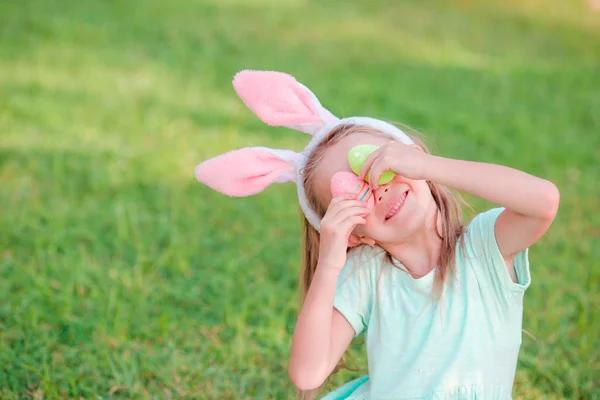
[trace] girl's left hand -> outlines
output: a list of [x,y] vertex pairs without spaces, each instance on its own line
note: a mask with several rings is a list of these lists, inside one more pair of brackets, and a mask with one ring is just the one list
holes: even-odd
[[375,190],[379,187],[379,179],[383,173],[390,170],[406,178],[416,180],[424,179],[422,174],[425,164],[431,156],[423,151],[418,145],[407,145],[396,140],[391,140],[371,153],[366,159],[360,171],[359,178],[363,179],[367,176],[371,188]]

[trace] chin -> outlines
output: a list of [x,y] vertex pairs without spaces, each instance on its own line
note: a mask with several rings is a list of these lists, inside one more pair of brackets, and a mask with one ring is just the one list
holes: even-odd
[[396,244],[401,243],[420,231],[427,225],[428,217],[432,211],[436,209],[435,203],[432,197],[423,199],[418,196],[414,196],[395,216],[385,222],[379,221],[375,223],[365,226],[365,235],[372,238],[379,244]]
[[389,242],[397,243],[405,240],[417,232],[423,229],[426,224],[427,218],[427,212],[418,206],[416,210],[403,210],[405,211],[404,215],[398,215],[394,218],[388,221],[386,229],[391,231],[389,235],[391,240]]

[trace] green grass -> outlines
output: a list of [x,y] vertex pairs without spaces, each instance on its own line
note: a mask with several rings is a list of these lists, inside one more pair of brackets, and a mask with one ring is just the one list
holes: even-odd
[[[148,398],[287,399],[295,393],[285,371],[297,308],[296,286],[299,269],[299,229],[294,187],[281,185],[253,198],[229,199],[194,182],[193,169],[199,161],[234,148],[257,145],[302,149],[307,136],[262,125],[236,96],[230,84],[233,73],[244,68],[281,70],[291,73],[316,92],[323,104],[340,117],[361,114],[403,122],[423,132],[440,155],[509,165],[555,181],[563,193],[559,216],[547,236],[531,249],[533,283],[526,296],[524,327],[534,338],[525,335],[513,395],[525,399],[600,399],[600,314],[600,203],[598,196],[600,168],[600,16],[585,9],[585,3],[554,0],[353,2],[295,0],[131,1],[0,1],[0,397],[10,399]],[[353,349],[363,371],[337,375],[333,386],[364,373],[364,352],[357,344]],[[487,204],[474,200],[480,211]]]

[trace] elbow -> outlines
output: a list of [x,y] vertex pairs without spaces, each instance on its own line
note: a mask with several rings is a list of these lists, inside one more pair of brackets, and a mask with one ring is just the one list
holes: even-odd
[[304,370],[290,366],[288,373],[289,377],[296,388],[300,391],[308,391],[316,389],[323,385],[327,377],[317,371],[310,371]]
[[542,195],[542,199],[539,209],[542,215],[540,216],[544,219],[552,221],[555,217],[558,211],[560,202],[560,194],[559,190],[556,185],[549,181],[547,181],[546,187],[543,191]]

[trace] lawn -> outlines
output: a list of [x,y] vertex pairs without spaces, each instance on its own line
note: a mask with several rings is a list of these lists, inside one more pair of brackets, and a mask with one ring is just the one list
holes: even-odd
[[[265,126],[245,107],[230,86],[233,75],[243,68],[287,71],[312,89],[326,107],[338,116],[367,115],[404,123],[423,133],[439,155],[509,165],[554,181],[561,190],[561,207],[555,225],[530,253],[533,282],[525,297],[524,335],[514,390],[516,399],[600,399],[600,184],[600,13],[593,14],[583,1],[499,0],[406,1],[212,0],[79,0],[4,0],[0,5],[0,398],[7,399],[128,399],[132,398],[289,399],[296,393],[286,374],[290,343],[298,307],[300,226],[294,185],[278,185],[255,197],[231,200],[197,183],[192,175],[196,163],[233,148],[256,146],[302,149],[308,137],[293,131]],[[364,352],[358,342],[352,348],[360,371],[337,374],[332,387],[366,372]],[[469,197],[479,212],[490,205]]]

